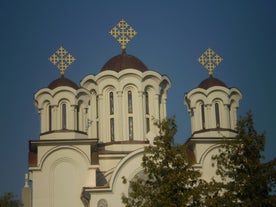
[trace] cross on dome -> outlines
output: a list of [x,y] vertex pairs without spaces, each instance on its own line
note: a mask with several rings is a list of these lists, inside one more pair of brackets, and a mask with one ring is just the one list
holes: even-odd
[[126,51],[126,46],[129,42],[137,33],[123,18],[115,27],[111,29],[109,33],[119,42],[124,53],[125,49]]
[[64,72],[69,66],[70,65],[76,60],[67,50],[62,47],[60,47],[53,55],[49,57],[49,61],[57,67],[60,71],[60,75],[63,76],[64,76]]
[[209,71],[209,75],[212,76],[213,74],[213,70],[221,63],[223,59],[218,55],[210,48],[209,48],[198,58],[198,62]]

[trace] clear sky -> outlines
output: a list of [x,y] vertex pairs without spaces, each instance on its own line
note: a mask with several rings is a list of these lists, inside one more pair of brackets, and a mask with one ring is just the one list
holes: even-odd
[[27,170],[28,140],[39,138],[39,116],[35,107],[33,97],[34,93],[40,89],[47,86],[53,80],[59,77],[59,71],[48,61],[49,57],[62,45],[77,59],[66,72],[65,76],[78,83],[88,74],[97,74],[106,61],[121,52],[120,45],[108,33],[123,17],[138,33],[127,47],[127,53],[134,55],[144,62],[149,68],[169,76],[173,86],[169,91],[167,104],[168,116],[176,115],[179,129],[176,138],[177,143],[184,143],[191,134],[189,113],[183,103],[184,94],[195,87],[204,79],[208,77],[208,72],[197,62],[197,58],[209,47],[213,49],[224,59],[214,72],[214,76],[225,82],[230,87],[236,87],[244,94],[240,104],[239,115],[244,115],[250,108],[254,115],[256,127],[259,132],[266,131],[267,140],[265,154],[268,160],[275,157],[276,135],[276,113],[275,109],[276,69],[276,1],[272,0],[196,0],[192,1],[184,0],[159,1],[155,0],[116,0],[105,0],[101,1],[85,0],[78,1],[66,0],[49,0],[45,1],[31,0],[24,1],[20,0],[0,0],[0,67],[2,73],[0,77],[1,110],[0,121],[1,132],[0,137],[0,193],[10,191],[20,196],[21,188],[24,184],[24,174]]

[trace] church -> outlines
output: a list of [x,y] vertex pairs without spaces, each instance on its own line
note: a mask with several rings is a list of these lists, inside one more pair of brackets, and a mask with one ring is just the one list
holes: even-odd
[[[78,84],[65,77],[65,71],[76,59],[65,49],[61,46],[49,59],[60,71],[60,78],[50,81],[49,85],[37,91],[34,95],[34,100],[40,119],[40,134],[37,140],[29,140],[28,165],[28,173],[25,177],[25,185],[22,190],[22,201],[25,207],[123,207],[121,199],[123,194],[127,195],[129,191],[129,185],[123,183],[122,176],[131,181],[138,174],[143,172],[141,165],[144,147],[153,144],[153,139],[159,133],[152,119],[161,120],[167,117],[166,109],[167,93],[171,86],[170,78],[151,69],[138,58],[126,52],[126,45],[137,33],[125,20],[121,20],[109,33],[120,43],[122,50],[120,54],[110,58],[96,74],[90,74],[84,77]],[[215,169],[211,157],[218,152],[221,139],[236,137],[237,111],[242,94],[237,88],[230,88],[222,81],[213,76],[213,70],[223,60],[209,47],[198,60],[209,72],[209,77],[186,93],[183,100],[191,119],[191,135],[186,144],[190,145],[195,163],[194,167],[201,171],[203,178],[208,181],[215,176]]]

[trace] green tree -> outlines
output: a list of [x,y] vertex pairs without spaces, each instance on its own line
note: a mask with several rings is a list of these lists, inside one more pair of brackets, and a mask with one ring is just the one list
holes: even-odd
[[[193,161],[189,157],[188,148],[184,145],[178,145],[174,143],[174,136],[177,131],[177,127],[175,123],[175,119],[172,118],[156,123],[159,129],[159,135],[154,140],[154,145],[151,145],[145,148],[142,164],[146,178],[138,177],[130,182],[130,191],[128,195],[129,196],[123,195],[122,200],[126,207],[172,207],[201,206],[201,192],[204,182],[200,179],[201,173],[193,168]],[[124,182],[128,182],[125,179]]]
[[265,207],[276,206],[275,193],[276,181],[276,159],[265,163],[263,154],[265,143],[265,137],[264,133],[258,134],[254,126],[253,117],[250,111],[245,117],[241,117],[237,124],[237,132],[238,134],[235,139],[225,141],[220,150],[220,153],[213,158],[217,161],[217,174],[221,177],[221,181],[214,181],[209,184],[209,193],[206,197],[206,206],[225,206],[230,207],[234,206],[251,207]]
[[15,194],[9,193],[5,193],[1,195],[0,198],[0,207],[20,207],[21,205],[19,200],[17,200],[15,196],[13,195]]

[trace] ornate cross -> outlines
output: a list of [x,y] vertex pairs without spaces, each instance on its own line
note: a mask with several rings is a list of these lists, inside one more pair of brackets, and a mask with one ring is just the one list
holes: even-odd
[[70,65],[76,60],[69,52],[62,47],[60,47],[53,55],[49,57],[49,61],[55,65],[60,71],[61,76],[64,76],[64,72],[69,66]]
[[218,55],[210,48],[209,48],[198,58],[198,62],[202,65],[209,71],[209,75],[212,76],[213,74],[213,70],[221,63],[223,59]]
[[122,50],[124,51],[126,50],[126,46],[128,43],[137,33],[123,18],[115,27],[111,29],[109,33],[118,41],[121,45]]

